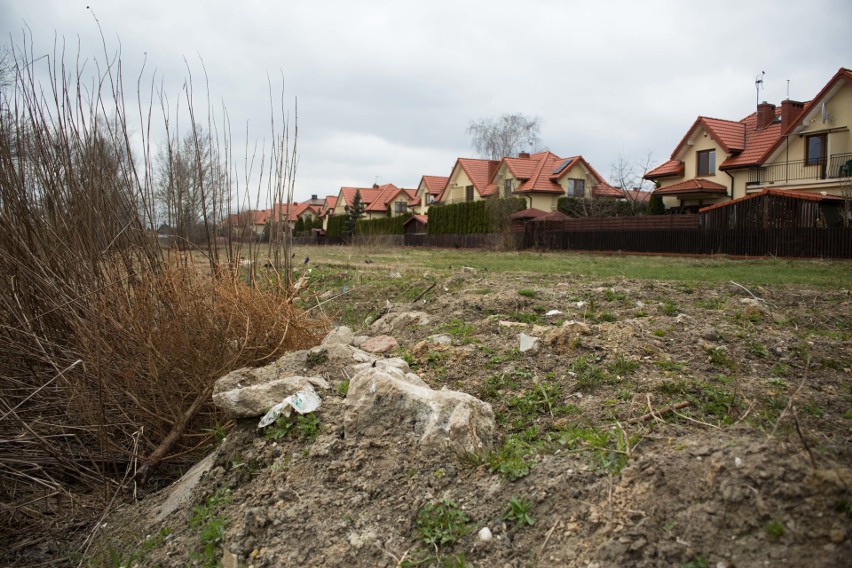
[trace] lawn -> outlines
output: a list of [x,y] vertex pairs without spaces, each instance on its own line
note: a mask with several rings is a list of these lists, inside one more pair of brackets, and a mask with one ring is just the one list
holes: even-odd
[[[802,259],[734,259],[722,257],[688,257],[560,252],[500,252],[479,250],[346,247],[297,247],[297,258],[310,257],[313,264],[347,265],[369,267],[396,267],[400,269],[426,269],[437,271],[457,269],[463,266],[499,273],[525,273],[606,278],[648,279],[692,283],[724,283],[732,280],[745,285],[797,285],[830,289],[849,288],[852,284],[852,262]],[[368,258],[373,264],[366,264]]]

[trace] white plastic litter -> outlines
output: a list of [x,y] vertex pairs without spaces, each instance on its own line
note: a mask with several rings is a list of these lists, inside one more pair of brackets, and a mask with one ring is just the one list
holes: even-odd
[[288,396],[279,403],[275,405],[263,416],[258,425],[258,428],[263,428],[275,422],[279,416],[283,415],[289,417],[292,409],[301,414],[306,414],[314,411],[321,405],[321,398],[312,390],[301,390],[292,395]]
[[553,310],[547,311],[545,315],[548,316],[558,315],[563,313],[562,311],[555,309]]

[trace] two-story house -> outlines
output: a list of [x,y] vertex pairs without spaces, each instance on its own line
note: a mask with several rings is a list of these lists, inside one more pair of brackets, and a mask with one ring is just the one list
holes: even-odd
[[441,176],[431,176],[423,175],[417,188],[415,197],[416,203],[412,207],[415,214],[426,215],[429,208],[441,195],[447,186],[449,178]]
[[437,200],[442,203],[451,203],[491,198],[524,197],[527,201],[528,208],[548,212],[556,210],[558,198],[565,196],[580,198],[624,198],[623,192],[610,186],[582,156],[562,158],[548,151],[533,154],[522,152],[516,157],[504,157],[501,161],[459,158],[450,175],[445,192]]
[[669,160],[646,174],[645,178],[655,182],[658,187],[654,193],[663,197],[666,208],[684,212],[696,212],[701,208],[741,198],[769,187],[839,195],[848,188],[852,167],[852,142],[849,131],[852,120],[852,71],[841,68],[812,101],[806,103],[790,100],[783,101],[779,107],[766,102],[759,103],[755,112],[738,121],[733,121],[699,116],[676,147]]
[[356,194],[360,194],[365,213],[364,219],[372,219],[399,215],[409,212],[409,207],[415,200],[416,190],[399,188],[392,184],[375,185],[371,187],[362,188],[354,187],[341,187],[335,200],[333,215],[345,215],[348,208],[354,204]]

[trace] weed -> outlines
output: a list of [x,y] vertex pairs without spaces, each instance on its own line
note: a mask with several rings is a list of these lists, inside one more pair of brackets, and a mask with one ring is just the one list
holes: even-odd
[[448,499],[443,499],[437,502],[425,505],[418,513],[416,522],[419,535],[424,544],[439,548],[448,544],[454,544],[470,532],[469,524],[470,520],[467,514],[462,511],[456,503]]
[[308,352],[306,360],[306,364],[307,368],[311,368],[326,363],[328,360],[328,353],[326,349],[321,349],[316,351],[312,350]]
[[655,362],[658,368],[664,371],[671,372],[673,373],[682,371],[686,369],[686,363],[678,362],[670,360],[660,360]]
[[507,406],[519,414],[523,419],[530,420],[537,415],[552,413],[553,407],[553,403],[561,399],[563,395],[563,389],[558,383],[552,382],[541,382],[536,384],[533,388],[518,397],[514,397],[507,401]]
[[824,415],[824,409],[816,403],[811,402],[807,402],[802,406],[802,410],[806,413],[810,415],[821,419]]
[[530,511],[532,507],[532,503],[524,498],[513,495],[509,501],[506,509],[500,518],[516,523],[519,528],[526,526],[533,526],[536,520],[531,516]]
[[708,362],[717,367],[724,367],[730,370],[736,370],[736,362],[728,355],[726,350],[722,347],[710,347],[705,350],[708,357]]
[[339,395],[344,398],[347,396],[350,383],[349,379],[344,379],[338,383],[336,389]]
[[785,380],[781,378],[775,377],[768,379],[768,383],[773,386],[784,388],[788,387],[788,382]]
[[611,289],[606,289],[603,294],[604,299],[608,301],[623,301],[627,299],[625,294],[621,292],[616,292]]
[[647,312],[646,312],[642,310],[639,310],[634,313],[634,317],[637,318],[641,318],[646,317],[648,316]]
[[522,289],[517,291],[517,293],[522,296],[530,298],[534,298],[538,296],[538,292],[534,290],[530,289]]
[[516,435],[509,435],[500,447],[496,452],[492,451],[487,457],[490,469],[503,475],[510,481],[514,481],[528,475],[533,464],[525,459],[533,452],[534,448],[529,444]]
[[275,423],[267,427],[264,434],[267,439],[274,440],[280,440],[295,431],[298,435],[299,439],[308,443],[314,442],[319,433],[320,427],[320,423],[318,418],[315,413],[310,413],[305,415],[295,414],[295,418],[291,415],[290,417],[280,416]]
[[214,515],[215,509],[230,502],[230,494],[228,490],[218,489],[214,494],[208,497],[203,505],[197,505],[193,508],[189,523],[190,527],[199,529],[199,540],[202,548],[201,552],[196,551],[191,554],[192,560],[201,561],[203,567],[213,567],[218,566],[221,555],[221,547],[228,522],[226,518]]
[[599,469],[612,473],[619,473],[628,462],[628,444],[633,445],[638,442],[638,437],[626,438],[622,431],[614,432],[609,432],[593,426],[571,426],[550,436],[551,441],[560,447],[572,451],[588,452],[592,460],[592,465]]
[[541,318],[539,314],[533,313],[515,312],[511,317],[516,321],[532,325],[541,323]]
[[613,322],[617,320],[615,315],[608,311],[604,311],[597,316],[597,320],[601,322]]
[[769,353],[765,345],[758,341],[752,341],[749,345],[749,351],[753,354],[759,357],[764,358],[768,357]]
[[789,364],[782,363],[778,363],[774,365],[770,372],[773,376],[777,377],[781,377],[789,375],[790,370]]
[[709,568],[709,563],[703,556],[699,555],[694,557],[688,562],[681,565],[681,568]]
[[592,360],[584,355],[579,357],[573,362],[569,368],[569,372],[576,377],[578,389],[584,391],[592,390],[601,384],[609,382],[611,378],[605,369],[598,365]]
[[634,372],[639,366],[638,362],[626,359],[623,355],[620,355],[608,365],[608,369],[611,374],[621,377],[628,375]]
[[664,301],[661,306],[660,309],[663,314],[670,317],[676,317],[680,312],[679,308],[673,303],[670,301]]
[[772,521],[768,522],[765,528],[768,535],[772,540],[778,540],[784,535],[785,531],[785,527],[780,521]]
[[662,338],[666,336],[667,332],[666,331],[661,329],[657,329],[652,332],[652,334],[656,337]]
[[464,343],[468,343],[476,328],[472,324],[468,324],[458,319],[455,319],[445,324],[444,329],[448,334],[460,340]]
[[699,307],[710,310],[718,310],[723,307],[725,303],[723,299],[719,298],[710,298],[697,301],[696,304]]

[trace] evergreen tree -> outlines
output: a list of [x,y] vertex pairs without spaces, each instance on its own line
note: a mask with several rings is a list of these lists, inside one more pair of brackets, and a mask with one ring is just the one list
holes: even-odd
[[662,196],[655,194],[651,194],[648,209],[648,215],[660,215],[665,214],[665,208],[663,202]]
[[347,216],[344,226],[344,235],[353,235],[355,232],[355,227],[358,220],[365,216],[365,207],[359,190],[356,190],[356,193],[353,199],[353,203],[346,208]]

